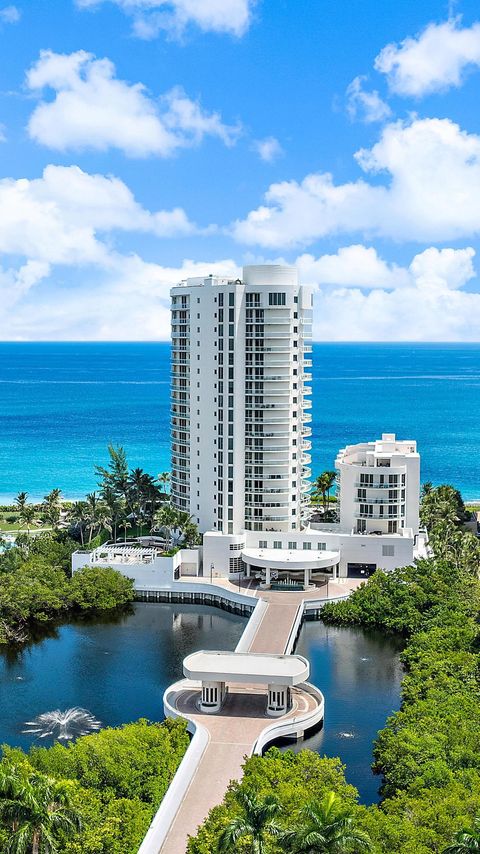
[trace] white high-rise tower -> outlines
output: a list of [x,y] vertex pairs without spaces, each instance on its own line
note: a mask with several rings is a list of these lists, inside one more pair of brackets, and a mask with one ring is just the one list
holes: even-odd
[[172,289],[172,502],[191,514],[201,530],[236,535],[244,531],[300,531],[302,524],[302,507],[307,500],[310,471],[310,386],[312,311],[311,288],[298,285],[297,268],[277,265],[245,266],[242,281],[211,276],[189,279]]

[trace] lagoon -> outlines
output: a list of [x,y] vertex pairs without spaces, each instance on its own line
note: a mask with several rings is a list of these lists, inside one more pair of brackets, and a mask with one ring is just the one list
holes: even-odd
[[[182,658],[197,649],[234,649],[245,627],[246,619],[211,607],[181,604],[136,603],[130,612],[110,619],[73,621],[57,627],[21,650],[4,650],[0,655],[0,742],[28,748],[33,744],[52,744],[52,738],[40,739],[31,733],[24,733],[25,723],[48,711],[78,706],[85,708],[104,725],[115,726],[143,717],[155,720],[163,719],[162,695],[166,687],[182,676]],[[312,667],[311,680],[324,692],[326,701],[325,726],[321,732],[299,745],[333,756],[340,756],[347,766],[347,780],[357,786],[363,803],[375,803],[380,780],[370,772],[372,741],[388,715],[398,707],[401,672],[398,641],[360,630],[328,627],[319,622],[306,622],[302,628],[297,646],[298,652],[309,657]]]

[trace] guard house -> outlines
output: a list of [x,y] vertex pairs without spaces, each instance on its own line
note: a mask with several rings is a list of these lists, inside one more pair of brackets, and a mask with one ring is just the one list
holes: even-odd
[[280,716],[286,713],[291,706],[291,688],[308,680],[310,669],[308,660],[298,655],[278,655],[213,651],[202,650],[189,655],[184,660],[183,667],[184,675],[188,678],[202,683],[202,691],[200,705],[201,710],[207,713],[219,712],[227,695],[227,683],[239,683],[245,685],[268,685],[267,714],[271,716]]

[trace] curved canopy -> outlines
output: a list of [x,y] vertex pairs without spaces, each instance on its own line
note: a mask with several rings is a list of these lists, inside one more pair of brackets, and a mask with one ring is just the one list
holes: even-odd
[[297,685],[308,679],[310,670],[309,663],[304,657],[297,655],[278,655],[213,651],[206,651],[202,650],[185,657],[183,664],[184,675],[194,680],[218,682],[229,682],[263,684],[277,684],[287,686]]
[[259,567],[283,570],[300,571],[306,569],[321,569],[338,565],[340,560],[340,553],[336,551],[317,550],[257,549],[246,548],[242,550],[242,558],[245,563]]

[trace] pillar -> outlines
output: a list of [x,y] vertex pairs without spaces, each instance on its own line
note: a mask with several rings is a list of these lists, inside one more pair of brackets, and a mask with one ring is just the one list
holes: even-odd
[[270,567],[267,567],[266,570],[266,586],[269,587],[271,583],[271,571]]
[[251,568],[250,564],[245,564],[246,570],[246,577],[249,578],[250,578],[251,574]]
[[274,717],[283,715],[287,712],[290,702],[290,692],[287,686],[274,684],[276,685],[268,685],[268,691],[267,714]]
[[225,682],[218,682],[202,681],[202,691],[200,705],[202,711],[209,713],[214,713],[219,711],[223,704],[226,694]]
[[305,566],[304,571],[304,585],[305,589],[307,589],[310,583],[310,568]]
[[335,581],[336,581],[337,577],[337,565],[333,565],[332,570],[332,580]]

